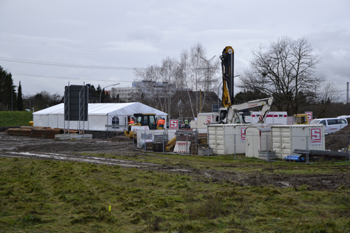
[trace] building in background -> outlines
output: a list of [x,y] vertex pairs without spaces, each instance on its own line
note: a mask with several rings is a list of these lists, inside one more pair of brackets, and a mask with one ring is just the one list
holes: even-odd
[[141,94],[142,94],[140,89],[136,87],[117,87],[111,89],[111,98],[117,100],[117,102],[136,102],[140,100],[141,98]]
[[111,89],[110,98],[115,99],[119,102],[134,102],[141,101],[146,99],[163,98],[169,98],[176,92],[176,88],[175,84],[170,84],[166,82],[144,81],[132,81],[132,87],[116,87]]
[[153,98],[155,97],[166,98],[173,95],[176,91],[176,85],[171,83],[165,82],[145,81],[133,81],[132,83],[132,87],[138,88],[142,92],[143,98]]

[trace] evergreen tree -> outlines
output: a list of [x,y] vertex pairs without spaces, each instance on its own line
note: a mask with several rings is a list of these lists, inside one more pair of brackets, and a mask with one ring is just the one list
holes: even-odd
[[101,91],[102,92],[100,85],[98,85],[98,87],[96,89],[96,93],[99,99],[99,102],[102,102],[100,96],[102,95]]
[[21,82],[19,81],[18,91],[17,102],[17,110],[19,111],[23,111],[23,104],[22,91]]
[[[11,91],[13,95],[13,92],[13,82],[11,73],[10,73],[5,70],[0,66],[0,103],[1,103],[7,107],[7,109],[11,109]],[[13,98],[15,96],[12,96],[12,97]]]
[[105,103],[106,96],[105,91],[105,89],[102,89],[101,98],[101,102],[104,103]]

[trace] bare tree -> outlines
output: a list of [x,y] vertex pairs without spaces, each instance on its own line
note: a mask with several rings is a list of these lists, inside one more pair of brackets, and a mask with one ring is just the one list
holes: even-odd
[[191,59],[189,54],[187,51],[183,51],[180,56],[180,62],[179,62],[176,70],[177,84],[177,90],[182,91],[187,91],[187,94],[189,98],[189,103],[185,103],[179,98],[179,94],[174,100],[176,101],[176,105],[178,109],[178,114],[181,119],[183,116],[183,108],[190,108],[192,115],[192,117],[195,117],[194,110],[194,108],[192,104],[191,96],[189,93],[191,84],[190,83],[191,79],[188,77],[191,77]]
[[204,70],[202,69],[205,65],[205,60],[204,62],[203,57],[205,57],[205,53],[206,53],[202,45],[198,43],[191,48],[190,53],[190,80],[191,80],[190,84],[192,88],[196,91],[197,91],[202,88],[203,80],[205,76],[204,75]]
[[316,102],[320,103],[329,101],[330,102],[339,102],[340,98],[340,90],[335,87],[333,81],[327,80],[322,80],[318,86],[317,84],[317,91],[315,87],[315,89],[316,97],[315,95]]
[[243,88],[249,91],[258,91],[269,95],[273,95],[275,99],[275,104],[279,110],[285,110],[290,114],[297,113],[300,108],[308,104],[307,100],[311,98],[315,98],[316,94],[315,87],[323,79],[316,75],[315,71],[316,65],[321,61],[313,53],[312,47],[305,38],[295,40],[285,37],[270,44],[270,47],[265,51],[261,47],[253,52],[254,59],[251,63],[250,69],[246,71],[241,78],[242,83],[239,87]]
[[[191,96],[188,92],[188,97],[190,97],[190,103],[181,103],[181,107],[188,104],[187,108],[191,108],[193,117],[200,111],[199,106],[199,96],[197,92],[200,90],[204,91],[201,97],[202,106],[204,106],[206,98],[206,91],[211,91],[217,79],[213,78],[220,62],[214,62],[206,59],[205,51],[202,45],[198,43],[191,48],[189,52],[183,51],[180,56],[180,61],[173,58],[167,57],[162,61],[161,65],[157,65],[151,66],[145,69],[136,69],[135,74],[140,80],[149,82],[148,92],[150,93],[148,103],[152,106],[166,112],[170,115],[171,113],[171,109],[175,106],[179,106],[179,102],[171,98],[176,90],[184,91],[185,90],[189,91],[194,89],[196,92],[195,99],[197,108],[195,110],[191,100]],[[159,88],[159,83],[163,83],[163,88]]]
[[[206,51],[199,42],[191,48],[190,55],[190,72],[191,80],[190,84],[192,88],[196,91],[196,113],[201,112],[206,101],[207,93],[210,91],[214,91],[214,88],[218,86],[214,84],[218,83],[218,79],[214,77],[218,70],[219,64],[219,60],[211,62],[213,58],[208,60],[206,57]],[[204,91],[199,95],[198,91]]]

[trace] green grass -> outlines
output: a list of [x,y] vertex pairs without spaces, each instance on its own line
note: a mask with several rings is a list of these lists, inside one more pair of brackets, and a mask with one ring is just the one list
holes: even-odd
[[0,127],[15,126],[29,126],[29,121],[32,121],[32,112],[22,111],[0,111]]
[[[141,170],[133,168],[122,168],[117,166],[95,165],[82,163],[8,158],[0,158],[0,232],[350,232],[350,188],[342,187],[335,191],[309,191],[306,186],[296,188],[281,188],[273,186],[243,186],[226,182],[212,182],[209,178],[199,182],[190,176],[180,174]],[[202,158],[189,156],[188,166],[213,168],[230,160],[226,158]],[[273,165],[252,160],[242,160],[231,163],[246,165],[259,165],[261,171]],[[184,158],[176,155],[172,156],[166,155],[175,163],[184,163]],[[294,173],[302,172],[304,168],[313,170],[312,166],[302,166],[293,164],[291,168],[298,166]],[[151,159],[162,161],[167,157],[157,155]],[[233,171],[240,168],[236,167],[221,168]],[[323,165],[322,171],[328,172],[327,165]],[[194,159],[199,159],[197,164]],[[280,164],[276,163],[276,169]]]

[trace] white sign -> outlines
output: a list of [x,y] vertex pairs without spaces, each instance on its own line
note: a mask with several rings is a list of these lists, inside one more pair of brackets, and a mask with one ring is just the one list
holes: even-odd
[[246,137],[246,128],[248,127],[242,127],[241,130],[241,141],[245,141]]
[[308,122],[311,122],[313,119],[313,112],[309,111],[311,112],[306,112],[304,113],[308,115]]
[[321,128],[311,128],[311,145],[317,145],[321,144],[322,140],[321,133]]
[[169,127],[171,129],[178,129],[179,128],[178,125],[178,120],[176,119],[170,119],[169,124],[170,122]]

